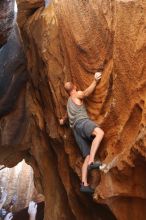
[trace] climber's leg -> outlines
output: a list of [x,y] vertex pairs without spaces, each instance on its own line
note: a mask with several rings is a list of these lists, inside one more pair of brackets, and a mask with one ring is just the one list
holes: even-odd
[[82,183],[80,189],[80,191],[86,193],[90,193],[90,194],[94,193],[94,189],[92,189],[89,185],[87,181],[88,170],[88,166],[89,156],[90,155],[86,156],[82,167]]
[[[94,160],[95,154],[101,141],[103,137],[104,133],[98,126],[97,124],[89,119],[86,119],[79,122],[76,125],[73,129],[74,135],[77,143],[81,151],[82,155],[85,159],[82,168],[82,184],[80,190],[82,192],[92,193],[95,191],[89,187],[87,180],[87,171],[91,169],[98,168],[99,170],[101,163],[90,164],[94,162]],[[91,136],[94,135],[95,137],[92,143],[92,147],[91,148],[89,147],[91,142]]]
[[83,186],[87,186],[88,185],[87,180],[87,171],[89,159],[89,155],[87,156],[86,157],[83,164],[82,169],[82,183],[85,185]]
[[80,150],[83,157],[84,158],[86,158],[90,153],[90,145],[86,140],[86,139],[81,136],[78,131],[75,130],[77,129],[73,129],[74,136],[78,146]]
[[[98,127],[98,126],[96,123],[89,119],[86,119],[79,121],[74,130],[75,132],[74,134],[77,142],[81,150],[83,157],[86,157],[89,153],[90,155],[90,156],[88,164],[92,164],[88,167],[88,170],[93,169],[99,169],[101,164],[102,163],[98,162],[94,163],[94,160],[96,152],[102,139],[104,135],[104,133],[102,129]],[[89,142],[91,143],[92,140],[92,144],[90,150],[89,147],[90,146]],[[92,137],[94,136],[95,138],[93,139]]]
[[79,131],[74,128],[73,130],[76,141],[79,147],[83,157],[85,158],[84,161],[83,165],[82,166],[82,183],[80,189],[81,192],[88,193],[92,194],[94,191],[88,184],[87,177],[87,173],[88,175],[87,171],[89,158],[90,150],[90,145],[88,141],[84,138],[81,135]]
[[95,137],[92,143],[90,152],[90,156],[88,164],[94,163],[94,161],[95,155],[97,151],[101,141],[104,135],[104,132],[101,128],[97,127],[96,127],[92,133],[92,135],[96,136]]

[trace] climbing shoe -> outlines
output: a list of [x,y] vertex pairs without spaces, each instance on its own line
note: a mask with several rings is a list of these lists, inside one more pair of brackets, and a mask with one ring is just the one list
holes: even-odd
[[88,171],[92,170],[93,169],[100,169],[101,164],[102,166],[101,162],[97,161],[98,162],[92,163],[89,165],[88,166]]
[[89,194],[93,194],[94,193],[94,189],[93,189],[89,186],[84,186],[84,184],[82,183],[80,188],[80,192],[83,192]]

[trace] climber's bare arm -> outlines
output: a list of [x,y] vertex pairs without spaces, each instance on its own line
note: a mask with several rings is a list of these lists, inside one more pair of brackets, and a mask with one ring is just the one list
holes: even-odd
[[95,90],[97,83],[101,78],[101,73],[100,72],[96,72],[94,78],[93,82],[91,84],[88,88],[83,91],[78,91],[77,94],[76,98],[81,99],[83,99],[87,97],[91,94],[93,94],[91,93]]
[[60,119],[59,120],[60,125],[64,125],[66,122],[68,118],[68,116],[67,111],[64,116]]
[[83,99],[87,97],[91,94],[92,94],[93,90],[94,91],[97,84],[97,81],[94,79],[90,86],[86,89],[83,91],[78,91],[76,97],[76,98],[81,99]]

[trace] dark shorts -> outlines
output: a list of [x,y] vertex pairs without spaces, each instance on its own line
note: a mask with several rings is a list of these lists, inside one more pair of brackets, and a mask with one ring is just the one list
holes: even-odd
[[85,157],[90,154],[90,146],[93,139],[92,134],[92,133],[96,127],[99,127],[96,123],[89,119],[83,119],[79,121],[78,121],[73,129],[73,134],[74,132],[75,139],[82,153],[83,157]]

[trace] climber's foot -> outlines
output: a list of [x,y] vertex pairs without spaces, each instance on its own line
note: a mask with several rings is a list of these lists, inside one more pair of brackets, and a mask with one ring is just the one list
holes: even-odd
[[80,192],[83,192],[89,194],[93,194],[94,193],[94,189],[92,189],[89,185],[85,186],[82,182],[80,189]]
[[97,162],[92,163],[88,165],[88,171],[89,171],[93,169],[100,169],[101,164],[102,166],[101,162],[97,161]]

